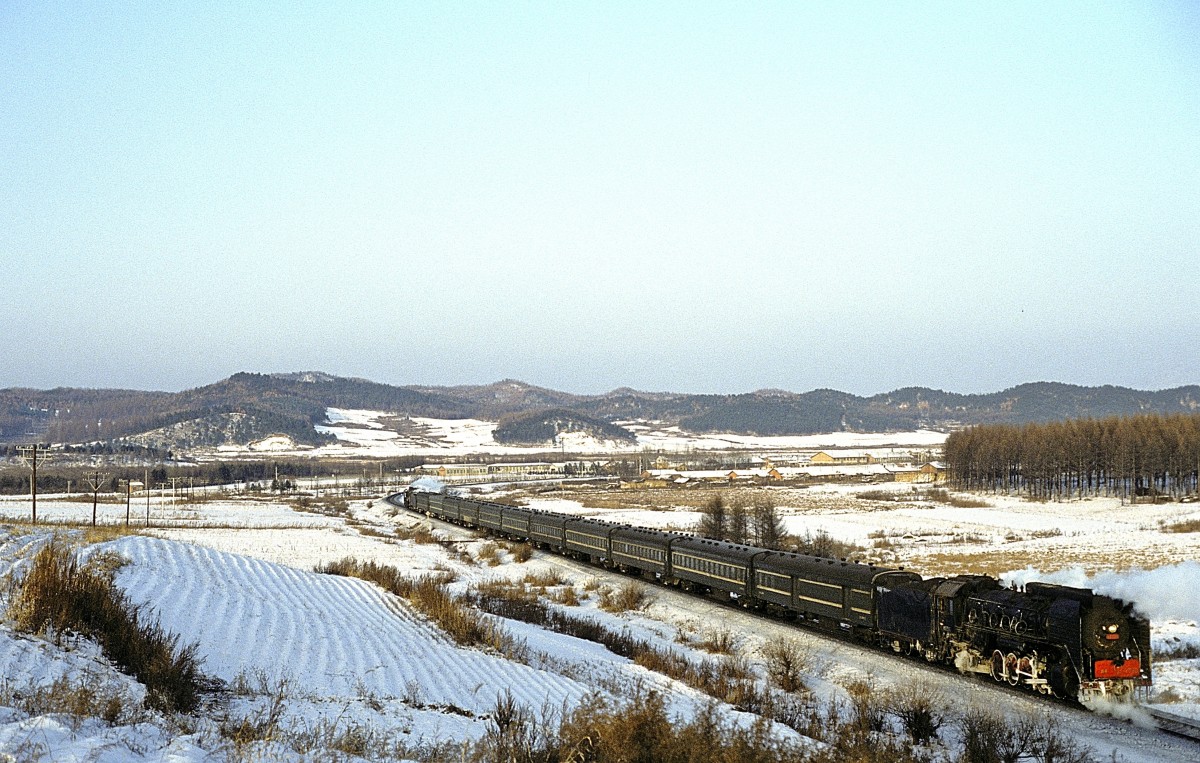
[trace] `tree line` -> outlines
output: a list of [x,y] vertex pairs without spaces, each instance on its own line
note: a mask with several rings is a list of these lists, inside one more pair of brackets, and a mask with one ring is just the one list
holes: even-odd
[[[151,486],[163,484],[173,477],[195,487],[229,485],[252,483],[264,485],[275,491],[297,489],[301,486],[300,479],[313,479],[339,475],[348,487],[358,482],[370,485],[378,483],[381,472],[385,483],[395,477],[397,471],[407,471],[422,462],[420,457],[401,457],[380,462],[345,462],[333,463],[302,459],[295,461],[241,461],[194,464],[143,466],[110,466],[99,467],[71,466],[55,467],[52,461],[38,469],[38,493],[84,492],[84,479],[98,472],[104,474],[106,481],[100,492],[122,492],[126,481],[140,482],[147,478]],[[30,492],[30,471],[24,467],[0,469],[0,494],[21,494]]]
[[1032,498],[1052,500],[1086,496],[1117,496],[1131,500],[1147,496],[1169,496],[1175,498],[1196,492],[1200,471],[1200,415],[1171,414],[1093,419],[1087,418],[1045,423],[979,425],[949,434],[944,447],[944,459],[957,485],[963,489],[1027,494]]
[[757,495],[752,502],[745,500],[739,495],[726,496],[718,492],[708,499],[701,509],[701,516],[696,531],[700,535],[711,539],[758,546],[771,549],[779,549],[784,538],[784,527],[774,500],[768,495]]

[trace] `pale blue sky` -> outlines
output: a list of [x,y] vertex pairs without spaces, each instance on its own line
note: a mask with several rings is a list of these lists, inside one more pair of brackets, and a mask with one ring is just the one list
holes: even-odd
[[1038,380],[1159,388],[1200,382],[1200,9],[1182,1],[1113,3],[280,3],[3,3],[0,7],[0,300],[7,326],[0,336],[0,386],[111,386],[176,390],[210,383],[237,371],[321,370],[396,384],[481,383],[509,377],[579,393],[618,387],[700,392],[831,387],[866,395],[914,384],[972,393]]

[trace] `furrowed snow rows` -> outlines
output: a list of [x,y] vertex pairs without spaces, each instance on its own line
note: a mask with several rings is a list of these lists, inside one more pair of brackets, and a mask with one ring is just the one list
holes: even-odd
[[205,673],[226,681],[260,677],[274,683],[285,679],[298,693],[350,697],[367,693],[384,700],[405,697],[408,686],[419,686],[422,704],[459,708],[479,716],[491,710],[499,693],[510,687],[516,700],[529,707],[573,705],[588,688],[567,678],[452,644],[439,630],[421,620],[399,600],[363,581],[305,572],[254,559],[195,546],[133,536],[107,546],[131,560],[116,579],[134,602],[152,608],[166,629],[182,636],[181,642],[197,641]]

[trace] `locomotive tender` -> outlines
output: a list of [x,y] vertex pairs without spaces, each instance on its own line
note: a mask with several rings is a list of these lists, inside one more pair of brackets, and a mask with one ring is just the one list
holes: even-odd
[[1060,697],[1128,694],[1134,687],[1151,685],[1150,623],[1133,612],[1133,605],[1083,589],[1033,582],[1021,590],[1003,588],[995,578],[979,575],[924,579],[914,572],[713,540],[679,532],[668,532],[455,496],[408,489],[404,506],[415,512],[503,536],[585,561],[697,592],[721,595],[747,606],[787,615],[814,627],[838,632],[869,644],[957,667],[959,671],[990,674],[994,680]]

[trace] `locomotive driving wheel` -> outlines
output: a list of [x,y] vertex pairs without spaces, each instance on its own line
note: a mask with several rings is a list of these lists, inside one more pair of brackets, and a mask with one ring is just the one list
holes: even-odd
[[1005,672],[1006,660],[1004,654],[999,650],[995,650],[990,661],[990,673],[993,679],[998,682],[1003,682],[1005,679]]
[[1010,653],[1004,657],[1004,670],[1007,681],[1010,685],[1015,686],[1019,684],[1020,680],[1020,676],[1018,671],[1019,661],[1015,653]]

